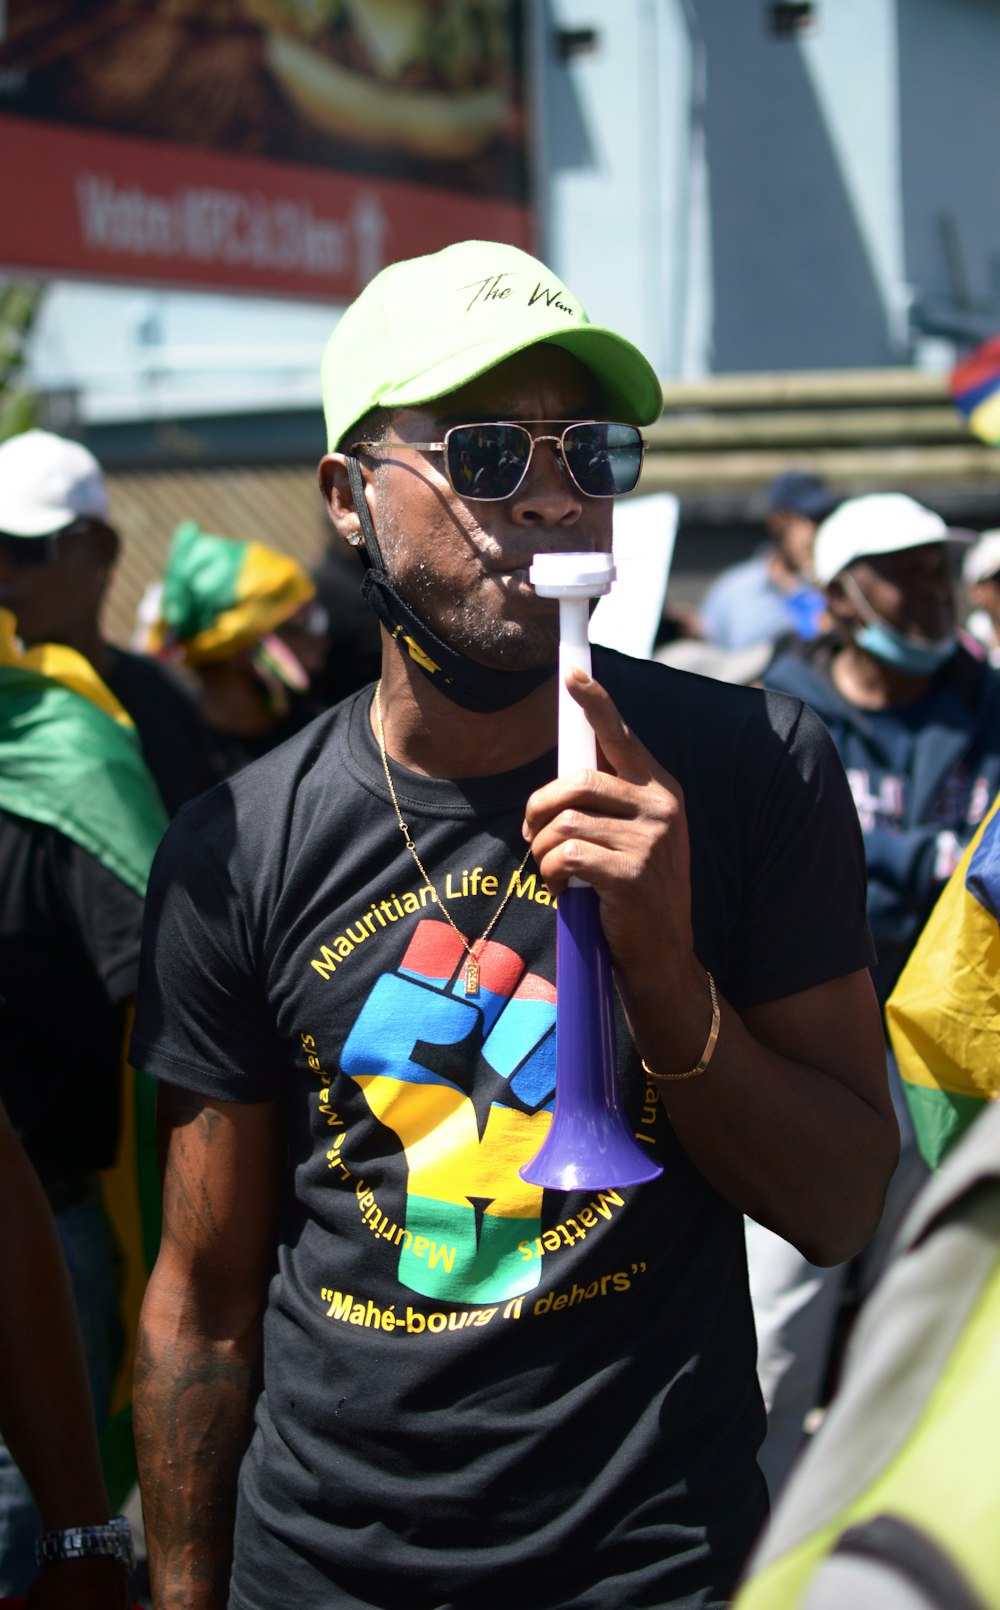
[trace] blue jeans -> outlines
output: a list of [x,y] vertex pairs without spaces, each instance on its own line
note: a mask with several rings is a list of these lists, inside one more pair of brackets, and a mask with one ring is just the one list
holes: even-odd
[[[84,1201],[55,1216],[75,1298],[98,1426],[108,1417],[112,1387],[123,1348],[124,1334],[118,1299],[120,1254],[101,1201],[99,1183],[95,1177]],[[24,1594],[36,1572],[34,1545],[43,1526],[25,1483],[4,1442],[0,1438],[0,1597]]]

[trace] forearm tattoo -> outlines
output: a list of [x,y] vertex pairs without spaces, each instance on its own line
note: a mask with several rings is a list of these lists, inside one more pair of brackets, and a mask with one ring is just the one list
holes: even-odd
[[251,1303],[241,1308],[233,1323],[214,1306],[218,1300],[209,1273],[199,1284],[199,1258],[210,1271],[213,1253],[223,1255],[223,1234],[214,1203],[226,1197],[226,1182],[206,1166],[225,1122],[220,1112],[174,1088],[162,1106],[161,1116],[169,1130],[169,1153],[164,1175],[163,1252],[167,1276],[154,1273],[139,1329],[134,1392],[134,1427],[155,1610],[225,1610],[230,1572],[238,1469],[252,1431],[253,1409],[259,1387],[260,1316]]

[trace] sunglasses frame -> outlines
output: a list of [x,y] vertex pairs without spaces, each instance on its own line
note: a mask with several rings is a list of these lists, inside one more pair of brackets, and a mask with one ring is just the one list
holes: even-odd
[[[349,451],[355,457],[360,449],[369,454],[378,449],[402,449],[426,452],[434,451],[443,453],[445,474],[449,484],[456,495],[469,501],[502,502],[516,495],[528,474],[536,445],[545,442],[552,443],[557,456],[574,487],[585,497],[601,500],[627,495],[638,485],[648,444],[638,427],[622,421],[586,420],[571,421],[557,434],[532,435],[529,426],[562,423],[550,420],[495,420],[458,423],[448,428],[439,442],[355,442]],[[521,474],[515,486],[508,492],[492,497],[471,493],[455,485],[449,462],[449,439],[456,431],[481,428],[492,425],[522,432],[529,442],[528,454]],[[635,432],[638,439],[639,464],[634,485],[626,490],[606,493],[591,493],[581,486],[567,458],[564,443],[568,432],[590,425],[617,425]]]

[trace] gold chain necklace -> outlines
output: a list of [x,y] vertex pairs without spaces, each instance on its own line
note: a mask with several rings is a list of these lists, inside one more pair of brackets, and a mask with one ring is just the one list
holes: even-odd
[[461,942],[468,958],[465,975],[465,995],[470,996],[478,995],[480,984],[480,966],[477,953],[484,944],[507,904],[531,853],[529,846],[509,885],[506,893],[480,937],[471,946],[458,927],[429,877],[410,835],[408,825],[402,815],[389,767],[385,742],[380,693],[381,680],[376,683],[375,696],[379,748],[384,772],[399,826],[408,850],[421,874],[427,888],[449,924]]

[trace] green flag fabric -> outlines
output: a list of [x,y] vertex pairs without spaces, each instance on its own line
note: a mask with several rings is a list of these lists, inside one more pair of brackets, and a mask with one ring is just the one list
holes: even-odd
[[143,760],[134,724],[87,661],[70,649],[52,644],[21,652],[13,633],[13,618],[0,609],[0,809],[54,828],[82,847],[137,894],[144,895],[152,855],[167,824],[165,808]]

